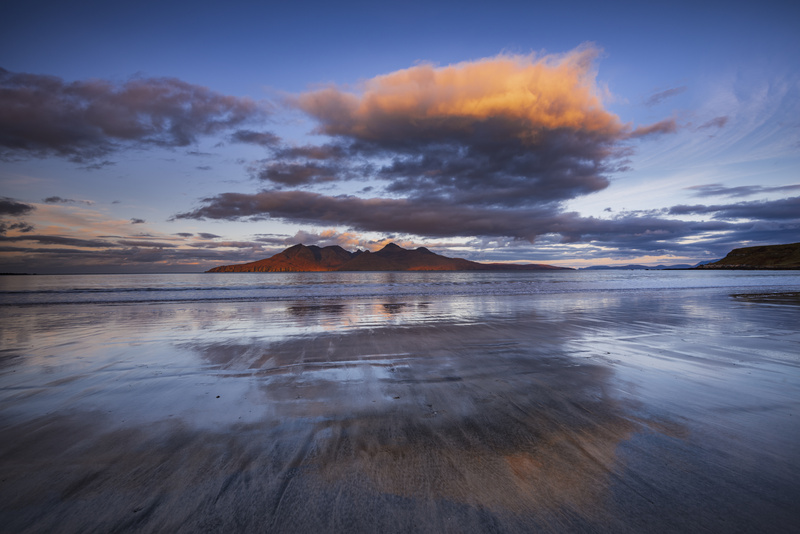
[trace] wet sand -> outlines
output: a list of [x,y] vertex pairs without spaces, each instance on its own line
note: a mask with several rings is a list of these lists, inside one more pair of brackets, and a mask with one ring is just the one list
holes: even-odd
[[684,290],[528,296],[453,297],[245,303],[198,303],[2,309],[0,376],[0,529],[9,532],[194,532],[215,531],[338,532],[789,532],[800,524],[800,311],[795,297]]

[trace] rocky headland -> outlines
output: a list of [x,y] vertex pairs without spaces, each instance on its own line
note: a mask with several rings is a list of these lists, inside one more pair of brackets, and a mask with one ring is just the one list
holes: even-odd
[[800,243],[748,247],[734,249],[724,258],[713,263],[698,266],[697,269],[729,269],[752,270],[789,270],[800,269]]

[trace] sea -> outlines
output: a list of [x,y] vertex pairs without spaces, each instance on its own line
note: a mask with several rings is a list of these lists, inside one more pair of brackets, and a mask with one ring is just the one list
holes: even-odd
[[1,276],[0,290],[0,530],[12,532],[202,532],[533,532],[789,532],[800,522],[800,271],[559,270],[516,272],[220,273]]
[[479,299],[484,296],[595,293],[614,293],[679,290],[760,292],[797,291],[800,287],[800,274],[796,271],[626,270],[589,271],[558,270],[554,271],[480,272],[326,272],[280,273],[207,273],[0,276],[0,306],[24,306],[70,304],[119,304],[152,303],[307,301],[431,296],[436,297],[464,296]]

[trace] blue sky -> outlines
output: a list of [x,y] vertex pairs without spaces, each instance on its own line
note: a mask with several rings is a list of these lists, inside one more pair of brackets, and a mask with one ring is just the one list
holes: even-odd
[[0,272],[116,272],[193,271],[266,257],[297,242],[374,249],[389,241],[481,261],[528,261],[578,267],[591,264],[682,263],[721,257],[732,247],[800,241],[800,36],[796,30],[800,9],[783,2],[677,2],[658,6],[645,3],[407,2],[393,7],[370,2],[224,3],[210,2],[64,3],[31,1],[2,8],[0,19],[0,213]]

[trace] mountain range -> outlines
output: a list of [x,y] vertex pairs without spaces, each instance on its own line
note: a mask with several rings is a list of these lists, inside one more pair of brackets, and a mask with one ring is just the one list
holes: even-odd
[[248,263],[216,267],[208,271],[214,273],[241,272],[304,272],[327,271],[448,271],[559,270],[567,268],[538,264],[479,263],[460,258],[451,258],[434,253],[424,247],[410,250],[391,243],[376,252],[360,251],[350,252],[339,246],[320,247],[312,245],[297,244],[269,258]]

